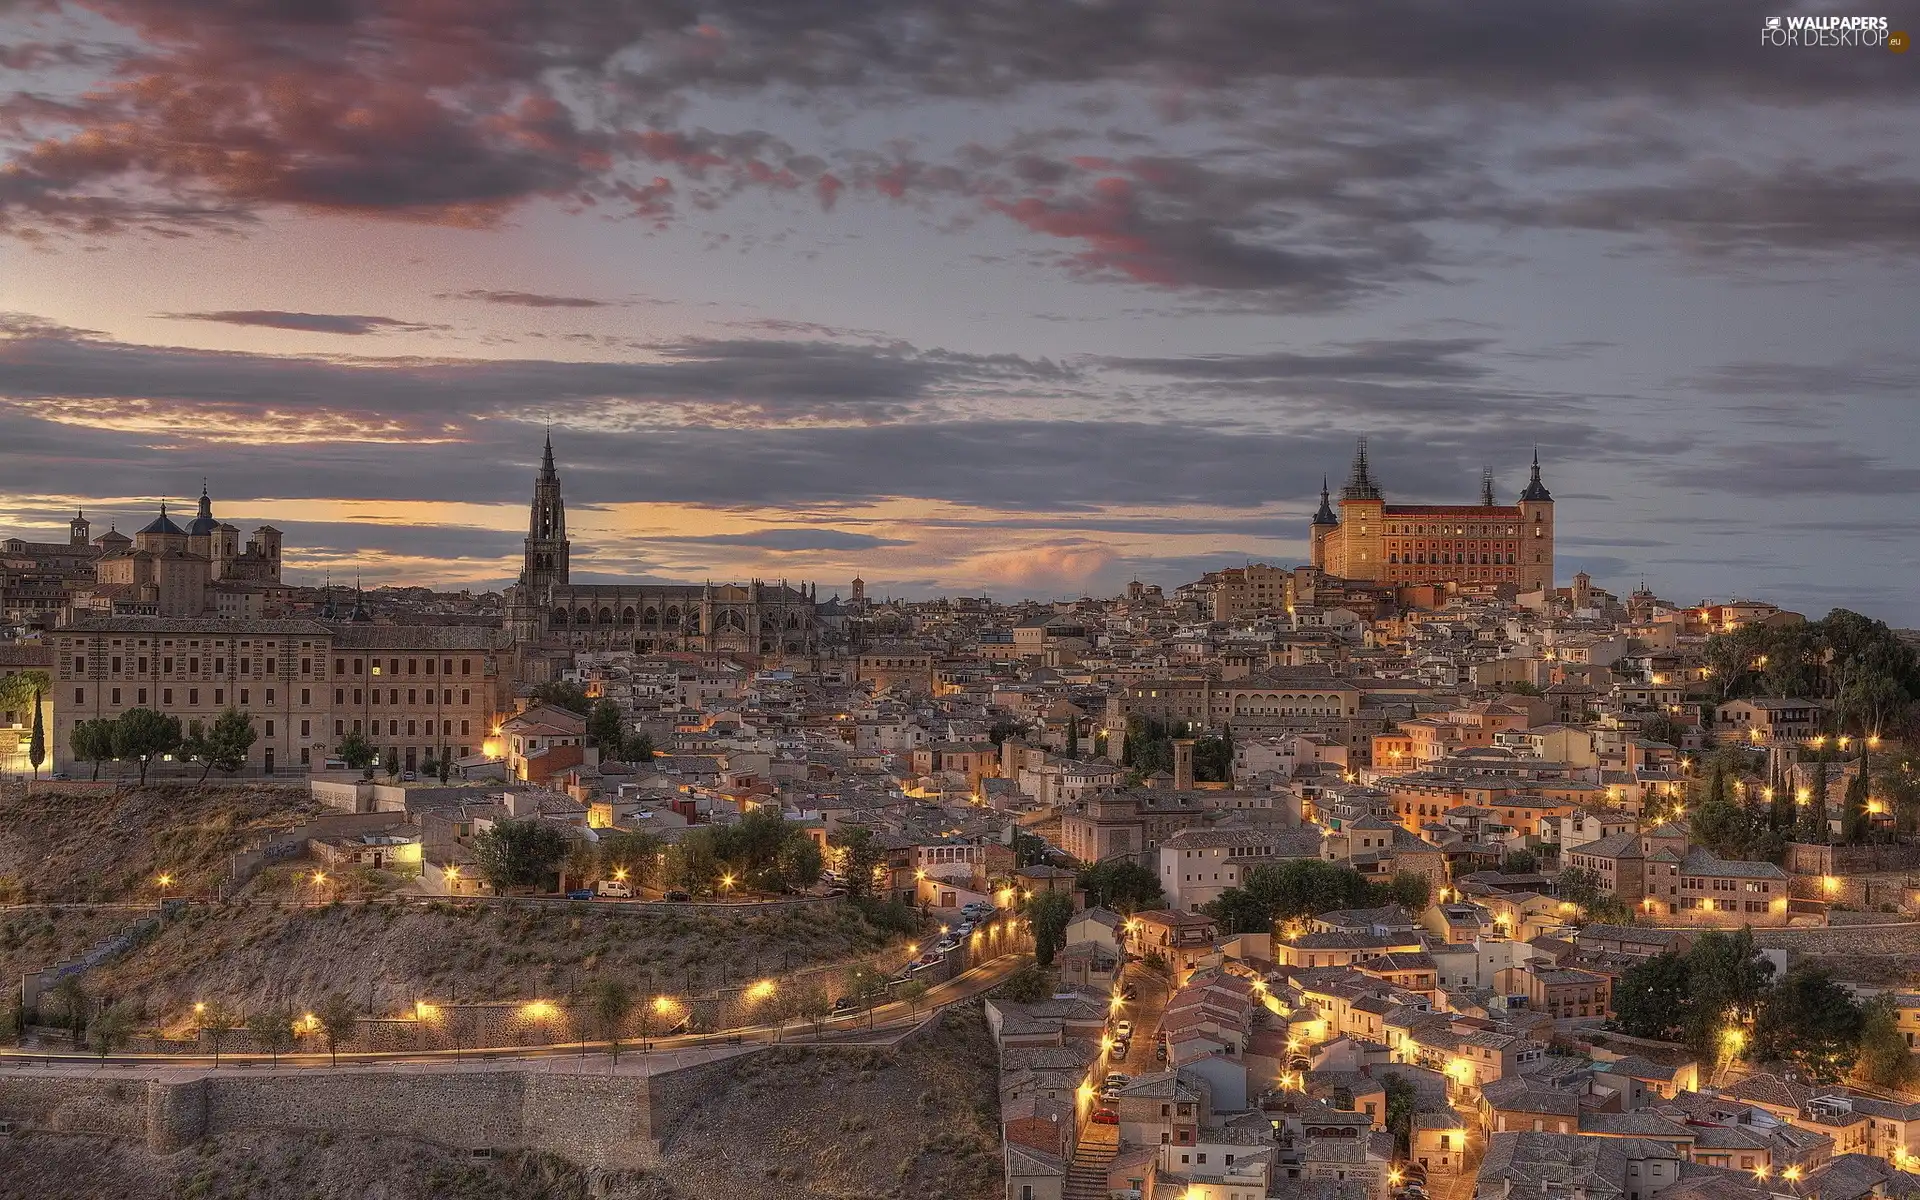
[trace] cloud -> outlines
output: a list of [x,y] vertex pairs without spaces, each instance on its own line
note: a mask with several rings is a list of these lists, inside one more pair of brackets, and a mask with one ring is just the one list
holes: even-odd
[[476,290],[453,293],[436,293],[436,298],[473,300],[492,304],[536,308],[564,308],[575,309],[609,307],[618,302],[587,298],[555,295],[513,290]]
[[157,314],[167,319],[204,321],[306,332],[348,335],[361,335],[391,331],[419,331],[446,327],[425,325],[381,316],[338,314],[323,314],[269,310],[227,310],[222,311]]
[[862,550],[913,545],[910,541],[830,529],[799,529],[771,528],[748,533],[658,537],[650,540],[657,542],[749,547],[779,552]]
[[979,580],[991,586],[1024,589],[1030,593],[1053,594],[1077,591],[1091,579],[1111,566],[1120,557],[1112,546],[1081,540],[1072,540],[1011,550],[983,553],[957,564],[956,570],[962,577]]
[[1887,465],[1886,461],[1855,446],[1828,439],[1805,439],[1792,442],[1748,443],[1719,447],[1707,461],[1677,464],[1658,473],[1661,481],[1673,487],[1767,499],[1798,496],[1909,496],[1920,491],[1920,468]]

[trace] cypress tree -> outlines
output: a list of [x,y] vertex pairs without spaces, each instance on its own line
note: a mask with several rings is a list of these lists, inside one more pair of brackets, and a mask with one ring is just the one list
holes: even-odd
[[46,761],[47,746],[42,707],[42,695],[37,689],[33,695],[33,716],[29,746],[29,760],[33,770],[33,776],[37,780],[39,768]]
[[1824,759],[1818,759],[1814,764],[1812,782],[1809,791],[1809,801],[1803,813],[1803,841],[1813,844],[1825,844],[1828,840],[1827,789],[1827,769]]
[[1848,783],[1845,793],[1843,813],[1843,840],[1849,844],[1858,844],[1866,840],[1870,829],[1868,809],[1869,782],[1864,755],[1858,762],[1858,769]]

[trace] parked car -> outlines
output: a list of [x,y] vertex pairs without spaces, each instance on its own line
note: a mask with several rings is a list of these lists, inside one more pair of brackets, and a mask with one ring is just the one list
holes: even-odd
[[1119,1125],[1118,1115],[1114,1110],[1106,1108],[1095,1109],[1091,1117],[1091,1122],[1096,1124],[1111,1125]]
[[1168,1057],[1167,1045],[1163,1042],[1158,1042],[1155,1047],[1155,1057],[1157,1061],[1166,1061]]
[[1114,1059],[1123,1059],[1127,1057],[1130,1051],[1130,1041],[1126,1039],[1119,1039],[1114,1042],[1109,1056]]
[[1109,1072],[1104,1081],[1102,1095],[1116,1094],[1132,1080],[1131,1076],[1124,1072]]
[[626,881],[610,879],[604,879],[597,882],[597,891],[599,896],[613,898],[632,898],[633,894],[631,886]]
[[414,782],[418,780],[418,776],[416,772],[409,770],[404,772],[401,777],[403,782]]
[[691,900],[690,894],[682,890],[671,890],[664,893],[663,900],[669,902],[687,902]]
[[1124,1001],[1135,1001],[1138,997],[1138,990],[1134,985],[1128,984],[1122,987],[1120,994]]
[[581,901],[589,900],[593,899],[594,894],[591,889],[577,889],[566,892],[566,898],[570,900]]
[[841,996],[834,1001],[832,1010],[834,1015],[842,1015],[856,1010],[859,1006],[858,1001],[852,996]]
[[1112,1034],[1117,1041],[1126,1041],[1130,1040],[1134,1025],[1130,1019],[1123,1019],[1113,1023]]

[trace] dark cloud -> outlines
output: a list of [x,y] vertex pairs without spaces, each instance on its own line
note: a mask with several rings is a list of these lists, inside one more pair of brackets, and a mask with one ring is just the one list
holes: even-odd
[[946,397],[1074,386],[1077,372],[1049,361],[1010,355],[975,355],[900,345],[860,346],[781,340],[691,340],[654,346],[657,362],[607,362],[302,358],[136,345],[30,325],[0,343],[0,395],[27,402],[53,398],[83,406],[103,419],[145,412],[155,406],[191,404],[206,417],[272,428],[307,413],[331,416],[343,429],[414,438],[441,437],[447,422],[573,416],[617,426],[642,424],[692,412],[707,421],[891,420]]
[[158,314],[169,319],[204,321],[296,331],[348,335],[362,335],[392,331],[420,331],[445,326],[432,326],[381,316],[309,313],[268,310],[228,310],[223,311]]
[[1920,491],[1920,468],[1892,464],[1855,446],[1824,438],[1808,438],[1792,442],[1744,443],[1717,448],[1708,459],[1678,463],[1657,473],[1661,482],[1673,487],[1766,499],[1813,496],[1912,496]]
[[555,295],[512,290],[470,290],[457,293],[436,293],[436,298],[474,300],[492,304],[536,308],[595,308],[612,306],[618,302],[587,298]]
[[1880,394],[1909,395],[1913,390],[1916,361],[1886,361],[1879,363],[1797,363],[1758,361],[1729,363],[1682,382],[1701,391],[1728,396],[1752,396],[1765,395],[1829,397]]

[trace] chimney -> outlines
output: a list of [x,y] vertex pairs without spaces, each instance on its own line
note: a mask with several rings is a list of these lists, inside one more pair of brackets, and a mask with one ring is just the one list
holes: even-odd
[[1173,786],[1176,791],[1184,791],[1194,789],[1193,751],[1195,743],[1194,739],[1174,739],[1173,744],[1174,753]]

